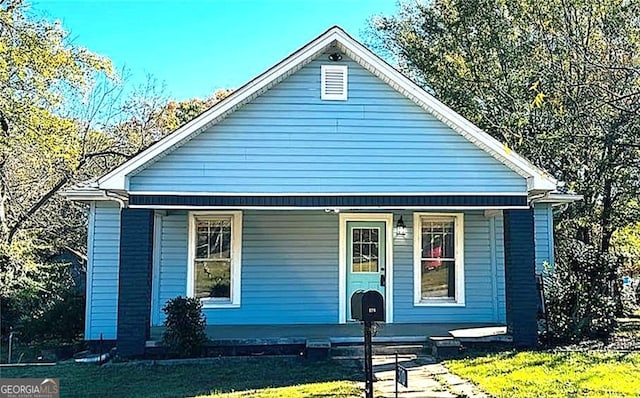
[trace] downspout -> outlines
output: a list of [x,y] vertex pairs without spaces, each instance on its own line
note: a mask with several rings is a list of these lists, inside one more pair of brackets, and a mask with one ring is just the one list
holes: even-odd
[[528,197],[528,201],[530,205],[531,206],[543,199],[548,198],[549,196],[550,191],[548,191],[541,194],[531,195],[533,196]]
[[107,190],[104,191],[105,196],[110,198],[119,203],[121,209],[128,207],[125,201],[125,198],[118,194],[114,192]]

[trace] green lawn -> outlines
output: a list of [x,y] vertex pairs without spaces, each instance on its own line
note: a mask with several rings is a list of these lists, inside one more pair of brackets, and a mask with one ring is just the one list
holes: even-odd
[[447,361],[446,365],[452,372],[477,384],[481,389],[498,398],[538,397],[542,398],[553,397],[640,397],[640,353],[625,354],[586,352],[505,352],[469,359]]
[[224,358],[209,364],[164,366],[132,365],[121,365],[105,367],[67,363],[49,367],[0,368],[0,378],[38,377],[60,378],[61,397],[102,397],[106,396],[133,397],[297,397],[305,396],[326,397],[361,397],[361,392],[356,382],[362,378],[359,368],[353,364],[335,361],[312,362],[299,358]]

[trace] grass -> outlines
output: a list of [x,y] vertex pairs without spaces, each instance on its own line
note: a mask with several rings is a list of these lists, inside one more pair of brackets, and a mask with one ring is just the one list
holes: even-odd
[[498,398],[537,397],[640,397],[640,353],[624,354],[619,353],[575,352],[506,352],[468,359],[447,361],[446,365],[452,372],[477,384],[481,389]]
[[7,378],[40,377],[60,378],[61,397],[100,397],[107,396],[130,397],[255,397],[263,398],[272,397],[361,397],[361,392],[356,383],[362,377],[359,368],[342,362],[330,361],[313,362],[296,358],[223,358],[212,363],[192,365],[161,366],[139,365],[120,365],[104,367],[66,363],[48,367],[0,368],[0,377]]

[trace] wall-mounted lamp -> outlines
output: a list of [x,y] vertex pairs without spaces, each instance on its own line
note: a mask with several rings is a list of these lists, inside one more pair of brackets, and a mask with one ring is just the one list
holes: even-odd
[[327,208],[323,210],[326,212],[324,213],[332,214],[330,213],[336,214],[340,213],[340,209],[336,208]]
[[328,57],[329,60],[333,62],[337,62],[341,60],[343,58],[341,54],[337,52],[330,54]]
[[406,234],[406,226],[403,220],[402,216],[401,215],[397,222],[396,227],[396,235],[399,236],[404,237]]

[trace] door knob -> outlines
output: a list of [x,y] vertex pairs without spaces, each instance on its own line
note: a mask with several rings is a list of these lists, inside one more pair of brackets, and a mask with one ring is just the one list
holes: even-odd
[[380,286],[383,287],[385,286],[386,282],[385,274],[381,274],[380,279]]

